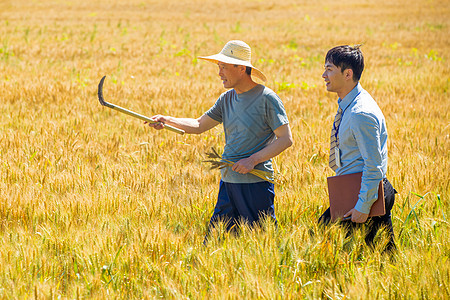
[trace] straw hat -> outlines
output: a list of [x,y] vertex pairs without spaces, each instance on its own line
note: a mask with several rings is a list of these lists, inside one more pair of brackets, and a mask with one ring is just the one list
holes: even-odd
[[265,75],[251,64],[251,49],[245,42],[237,40],[232,40],[227,43],[219,54],[208,56],[201,56],[197,58],[210,61],[215,63],[220,62],[231,64],[248,66],[252,68],[252,72],[251,75],[256,77],[265,82],[267,80]]

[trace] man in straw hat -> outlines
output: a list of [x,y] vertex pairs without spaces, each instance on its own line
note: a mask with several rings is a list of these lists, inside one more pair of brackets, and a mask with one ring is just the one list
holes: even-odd
[[282,102],[275,92],[261,84],[256,83],[252,77],[255,77],[262,81],[266,81],[266,76],[251,64],[251,49],[245,42],[234,40],[227,43],[220,53],[210,56],[198,57],[217,64],[219,69],[219,75],[225,88],[230,90],[223,93],[212,107],[199,118],[180,118],[158,115],[152,117],[157,123],[148,125],[156,129],[162,129],[166,123],[192,134],[200,134],[223,122],[226,144],[221,158],[234,162],[233,167],[222,169],[222,175],[217,202],[210,223],[211,227],[218,220],[226,221],[228,230],[242,222],[252,225],[263,216],[268,216],[276,220],[274,209],[274,184],[249,173],[254,169],[266,171],[273,174],[271,158],[279,154],[292,145],[292,137],[285,109]]

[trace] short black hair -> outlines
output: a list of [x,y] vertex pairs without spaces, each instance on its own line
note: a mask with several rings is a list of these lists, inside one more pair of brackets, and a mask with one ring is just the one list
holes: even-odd
[[350,46],[348,45],[344,45],[342,46],[338,46],[331,49],[328,52],[325,59],[325,63],[330,62],[341,69],[341,73],[342,72],[347,69],[351,69],[353,72],[353,80],[356,82],[360,80],[362,73],[364,69],[364,60],[363,55],[360,49],[361,45]]

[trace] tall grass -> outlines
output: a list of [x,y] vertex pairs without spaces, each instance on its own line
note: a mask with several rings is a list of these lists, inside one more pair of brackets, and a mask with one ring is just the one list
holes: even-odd
[[[320,1],[215,1],[28,1],[0,2],[0,243],[0,298],[169,298],[382,299],[449,299],[449,222],[450,117],[448,52],[449,3],[432,1]],[[243,227],[239,236],[230,236],[219,225],[206,247],[202,243],[216,199],[219,175],[203,164],[205,150],[223,145],[224,137],[220,126],[200,136],[181,136],[168,132],[152,131],[141,122],[100,106],[95,95],[100,77],[108,75],[104,88],[105,100],[147,115],[159,113],[196,118],[211,106],[223,90],[214,65],[196,60],[196,56],[216,53],[230,39],[241,39],[252,45],[254,63],[270,77],[266,84],[280,94],[288,113],[295,145],[274,160],[282,181],[276,187],[277,229],[270,221],[253,230]],[[317,228],[316,220],[327,207],[326,176],[333,174],[327,165],[329,131],[336,108],[336,95],[326,93],[321,77],[325,52],[334,45],[362,43],[367,66],[361,84],[374,96],[386,116],[389,135],[389,178],[399,193],[392,213],[398,253],[391,258],[365,246],[361,231],[348,239],[340,227]],[[384,234],[377,236],[379,248],[386,242]]]

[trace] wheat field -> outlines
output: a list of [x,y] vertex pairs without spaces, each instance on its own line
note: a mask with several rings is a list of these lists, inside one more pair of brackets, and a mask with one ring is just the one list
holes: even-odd
[[[269,1],[130,0],[126,1],[0,0],[0,299],[450,299],[449,193],[450,145],[449,52],[450,2],[433,0],[355,1]],[[201,244],[218,195],[219,173],[203,162],[211,148],[223,150],[224,138],[221,125],[202,135],[178,135],[169,131],[155,131],[138,120],[99,105],[96,86],[105,74],[104,96],[105,100],[148,116],[159,114],[196,118],[209,109],[224,90],[215,65],[197,60],[197,56],[215,54],[231,39],[245,40],[253,49],[253,63],[269,77],[266,85],[278,93],[286,106],[295,144],[275,159],[277,175],[276,196],[277,229],[270,221],[255,229],[243,228],[240,236],[231,236],[219,227],[207,245]],[[330,129],[336,109],[337,95],[327,93],[322,78],[325,52],[336,45],[362,43],[366,66],[360,83],[376,100],[386,116],[389,136],[388,177],[398,192],[392,213],[398,251],[392,258],[365,246],[361,231],[347,239],[341,227],[317,228],[316,220],[327,207],[326,177],[333,174],[327,165]],[[380,233],[377,244],[382,247],[386,237]]]

